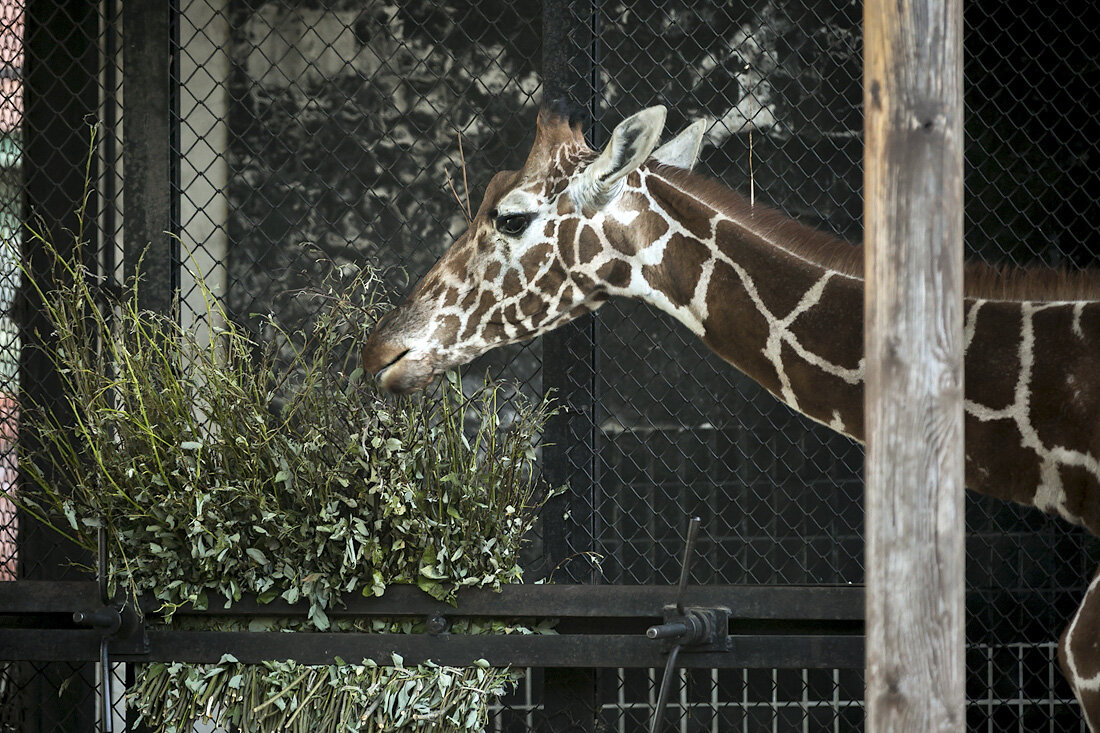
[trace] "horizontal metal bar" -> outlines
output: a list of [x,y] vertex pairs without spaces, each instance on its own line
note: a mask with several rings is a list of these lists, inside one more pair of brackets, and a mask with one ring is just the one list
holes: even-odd
[[[676,588],[666,586],[565,585],[520,584],[505,586],[500,593],[486,589],[459,589],[455,605],[439,602],[412,585],[391,585],[380,598],[351,594],[341,597],[337,606],[326,610],[329,616],[420,616],[435,615],[500,617],[661,618],[663,606],[676,602]],[[863,616],[863,588],[859,586],[759,586],[710,585],[687,587],[685,605],[728,608],[732,618],[790,620],[861,620]],[[94,581],[0,581],[0,614],[67,612],[98,605],[98,590]],[[279,598],[267,604],[258,604],[253,596],[246,596],[226,610],[216,599],[207,610],[197,611],[187,605],[177,611],[177,615],[286,616],[307,616],[310,607],[304,601],[292,605]],[[150,613],[160,605],[154,597],[144,597],[141,606]]]
[[[382,597],[343,596],[342,604],[325,610],[329,616],[413,616],[444,615],[450,616],[592,618],[662,618],[663,606],[675,603],[677,588],[668,586],[545,585],[507,585],[499,592],[482,589],[460,589],[454,606],[437,601],[413,586],[389,586]],[[733,619],[855,621],[863,620],[863,588],[859,586],[688,586],[684,605],[728,608]],[[289,604],[281,599],[263,605],[257,604],[254,597],[245,597],[226,610],[216,601],[205,611],[196,611],[186,606],[177,611],[177,615],[225,615],[306,616],[310,607],[306,603]],[[157,608],[154,600],[142,603],[148,611]]]
[[63,613],[71,613],[75,611],[99,606],[101,602],[98,585],[95,580],[83,581],[24,580],[0,582],[0,614]]
[[[245,663],[291,659],[306,664],[329,664],[339,657],[350,663],[372,658],[382,664],[390,663],[396,651],[408,665],[430,660],[443,665],[466,665],[483,658],[493,666],[597,668],[650,668],[664,665],[664,645],[637,635],[410,635],[406,634],[150,631],[148,654],[128,652],[112,644],[111,657],[114,661],[215,663],[228,653]],[[681,666],[689,668],[863,668],[863,636],[754,635],[731,637],[731,652],[681,653]],[[34,629],[30,630],[0,630],[0,661],[93,661],[98,658],[98,634],[88,631]]]
[[[27,661],[40,662],[63,661],[99,661],[100,642],[102,637],[99,631],[90,629],[24,628],[14,629],[0,629],[0,661]],[[108,647],[113,660],[117,654],[128,658],[139,658],[146,652],[141,634],[137,634],[126,640],[112,640]]]

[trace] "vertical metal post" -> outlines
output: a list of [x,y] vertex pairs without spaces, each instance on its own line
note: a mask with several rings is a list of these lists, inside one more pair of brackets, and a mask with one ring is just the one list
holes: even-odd
[[[77,256],[76,234],[82,232],[82,255],[84,265],[94,268],[96,197],[89,198],[84,222],[76,215],[85,191],[85,173],[90,154],[91,127],[98,104],[97,82],[96,5],[82,0],[58,0],[48,3],[27,3],[25,10],[24,61],[23,171],[26,208],[24,220],[37,223],[62,256]],[[26,683],[19,692],[19,723],[21,731],[95,730],[94,665],[57,663],[43,666],[25,665],[19,671]],[[15,310],[21,347],[19,359],[19,387],[23,404],[42,406],[63,421],[67,413],[58,376],[46,351],[55,338],[43,308],[24,284]],[[72,565],[91,563],[89,554],[70,544],[23,512],[19,522],[19,578],[45,580],[76,579],[79,575]],[[22,258],[32,276],[49,291],[57,275],[51,254],[27,236],[23,239]],[[38,439],[26,426],[19,427],[24,449],[37,453]],[[64,488],[64,477],[58,475],[56,486]]]
[[[597,448],[598,437],[597,322],[595,316],[587,316],[545,335],[543,339],[544,388],[551,389],[562,411],[546,425],[543,473],[551,486],[568,484],[570,492],[553,500],[544,513],[544,545],[549,571],[554,570],[554,582],[595,582],[596,576],[589,558],[574,558],[577,554],[591,550],[594,539],[593,517],[598,483]],[[545,0],[543,18],[544,100],[564,97],[594,108],[597,102],[591,80],[598,69],[592,46],[592,21],[598,11],[593,3],[565,0]]]
[[868,0],[864,7],[865,210],[866,268],[865,318],[866,376],[867,731],[958,732],[965,729],[963,464],[963,307],[962,0]]
[[[123,53],[123,176],[122,185],[123,215],[123,274],[125,278],[139,277],[138,300],[141,308],[179,317],[180,276],[181,253],[177,235],[180,227],[179,102],[179,0],[164,2],[121,2],[121,17]],[[133,667],[128,666],[126,684],[133,683]],[[130,724],[134,732],[147,730],[147,726]]]
[[[569,485],[568,492],[551,500],[542,513],[544,551],[547,571],[557,583],[597,582],[598,578],[591,558],[582,555],[595,549],[595,510],[598,500],[598,334],[595,316],[587,316],[543,336],[543,387],[552,391],[562,410],[547,425],[544,435],[543,474],[551,486]],[[599,71],[594,24],[599,16],[598,0],[543,0],[543,101],[561,98],[588,106],[594,117],[598,108],[597,89],[594,83]],[[597,670],[545,670],[543,703],[547,730],[593,731],[597,714]]]
[[173,116],[173,29],[174,3],[148,2],[122,3],[123,78],[124,100],[123,168],[124,236],[124,274],[127,279],[136,276],[141,278],[138,297],[140,307],[165,314],[174,312],[178,293],[178,241],[173,235],[173,185],[176,168],[172,161],[174,135]]

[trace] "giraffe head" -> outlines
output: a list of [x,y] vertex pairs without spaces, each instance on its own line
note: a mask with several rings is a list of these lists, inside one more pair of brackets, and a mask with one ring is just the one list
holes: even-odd
[[[380,320],[361,353],[364,367],[387,391],[408,392],[420,389],[445,370],[467,362],[494,347],[533,338],[599,307],[610,295],[623,293],[622,254],[632,251],[643,197],[624,193],[631,174],[652,163],[691,169],[697,157],[705,125],[700,119],[662,147],[656,148],[665,120],[664,106],[645,109],[619,123],[602,153],[587,147],[579,124],[563,113],[545,107],[539,114],[533,146],[521,170],[499,172],[490,180],[477,213],[467,229],[399,306]],[[619,257],[609,258],[604,251],[616,251]]]

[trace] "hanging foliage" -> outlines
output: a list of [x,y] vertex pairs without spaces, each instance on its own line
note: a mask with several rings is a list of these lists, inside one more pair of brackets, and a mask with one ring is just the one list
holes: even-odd
[[[310,301],[311,318],[292,331],[269,319],[258,336],[233,323],[199,277],[195,277],[208,305],[209,337],[180,327],[177,319],[138,308],[139,282],[130,282],[120,296],[109,297],[76,258],[63,258],[43,235],[31,231],[32,242],[53,255],[52,285],[28,280],[56,333],[48,352],[63,384],[62,408],[24,404],[24,433],[35,437],[21,446],[20,464],[34,489],[18,497],[25,507],[79,544],[92,550],[102,522],[111,538],[108,565],[112,587],[159,599],[164,624],[181,605],[229,607],[244,594],[255,594],[261,605],[277,598],[310,603],[307,628],[325,631],[332,626],[327,613],[346,592],[380,596],[391,583],[415,584],[437,599],[449,600],[460,586],[493,588],[522,579],[518,553],[543,498],[534,472],[535,444],[549,406],[528,404],[496,383],[466,396],[456,375],[449,375],[428,398],[383,398],[357,366],[357,351],[382,310],[374,295],[377,281],[372,271],[331,267],[323,285],[295,297]],[[249,730],[293,730],[320,715],[339,715],[346,730],[455,729],[484,719],[486,699],[514,677],[502,670],[383,667],[361,664],[312,667],[275,663],[252,667],[224,659],[220,665],[147,665],[132,693],[137,707],[155,725],[185,728],[188,720],[211,715]],[[404,694],[418,702],[395,703]]]

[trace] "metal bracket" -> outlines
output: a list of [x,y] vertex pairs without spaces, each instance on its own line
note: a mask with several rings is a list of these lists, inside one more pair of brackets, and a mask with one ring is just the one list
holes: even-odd
[[663,607],[664,615],[664,624],[650,627],[646,633],[647,638],[665,640],[670,651],[672,646],[679,644],[688,652],[722,652],[729,651],[731,646],[728,632],[730,613],[728,608],[694,607],[687,607],[681,610],[676,605],[668,605]]
[[683,600],[690,574],[690,567],[701,518],[693,516],[689,521],[676,603],[663,607],[664,623],[647,628],[646,635],[648,639],[663,640],[667,645],[667,657],[656,707],[650,725],[650,733],[658,733],[667,703],[673,674],[676,668],[680,652],[728,652],[731,647],[728,631],[730,612],[728,608],[713,607],[684,607]]

